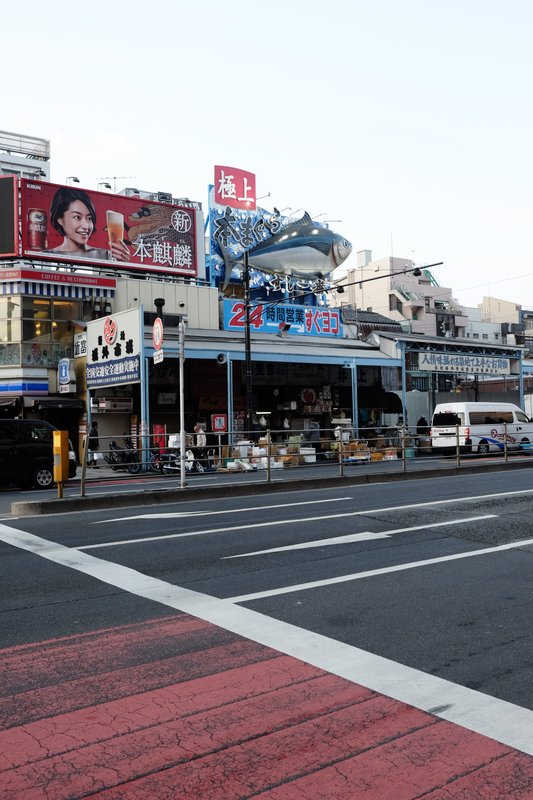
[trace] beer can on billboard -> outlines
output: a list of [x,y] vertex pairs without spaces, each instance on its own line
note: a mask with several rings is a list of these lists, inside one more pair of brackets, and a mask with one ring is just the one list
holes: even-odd
[[28,211],[28,239],[29,249],[34,250],[44,250],[47,246],[47,215],[44,210],[37,208],[30,208]]

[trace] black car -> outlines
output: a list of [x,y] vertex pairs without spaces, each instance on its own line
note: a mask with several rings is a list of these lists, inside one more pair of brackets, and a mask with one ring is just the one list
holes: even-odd
[[[53,431],[58,429],[43,420],[30,420],[10,419],[0,421],[0,483],[13,483],[23,488],[35,487],[44,489],[52,486],[54,482],[53,469]],[[72,445],[69,440],[69,478],[74,477],[77,469],[76,460]]]

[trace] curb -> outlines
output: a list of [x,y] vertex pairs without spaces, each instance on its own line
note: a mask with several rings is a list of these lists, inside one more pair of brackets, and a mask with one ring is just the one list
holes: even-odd
[[249,496],[266,494],[274,491],[290,492],[329,487],[342,487],[365,484],[396,482],[416,479],[455,476],[480,472],[490,472],[521,469],[533,467],[533,462],[506,463],[458,466],[396,473],[381,473],[325,478],[294,479],[289,481],[275,481],[245,485],[204,487],[200,484],[195,488],[146,490],[116,495],[110,494],[73,497],[51,500],[15,501],[11,506],[11,514],[18,517],[23,516],[52,514],[139,506],[143,507],[197,499],[201,492],[201,499],[215,499],[221,497]]

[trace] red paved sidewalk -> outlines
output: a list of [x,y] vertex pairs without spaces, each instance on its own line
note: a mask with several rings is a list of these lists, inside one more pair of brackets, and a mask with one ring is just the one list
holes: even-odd
[[0,713],[0,797],[4,800],[60,800],[85,797],[114,800],[230,800],[257,797],[263,800],[456,800],[533,800],[533,758],[496,742],[201,621],[182,614],[161,619],[8,649],[1,652]]

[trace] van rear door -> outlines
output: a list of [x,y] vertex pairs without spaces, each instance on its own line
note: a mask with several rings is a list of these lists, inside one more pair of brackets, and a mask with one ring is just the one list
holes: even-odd
[[464,412],[442,411],[434,414],[432,419],[431,432],[432,447],[437,449],[442,448],[455,448],[457,445],[457,426],[460,426],[459,439],[459,443],[462,448],[465,444]]

